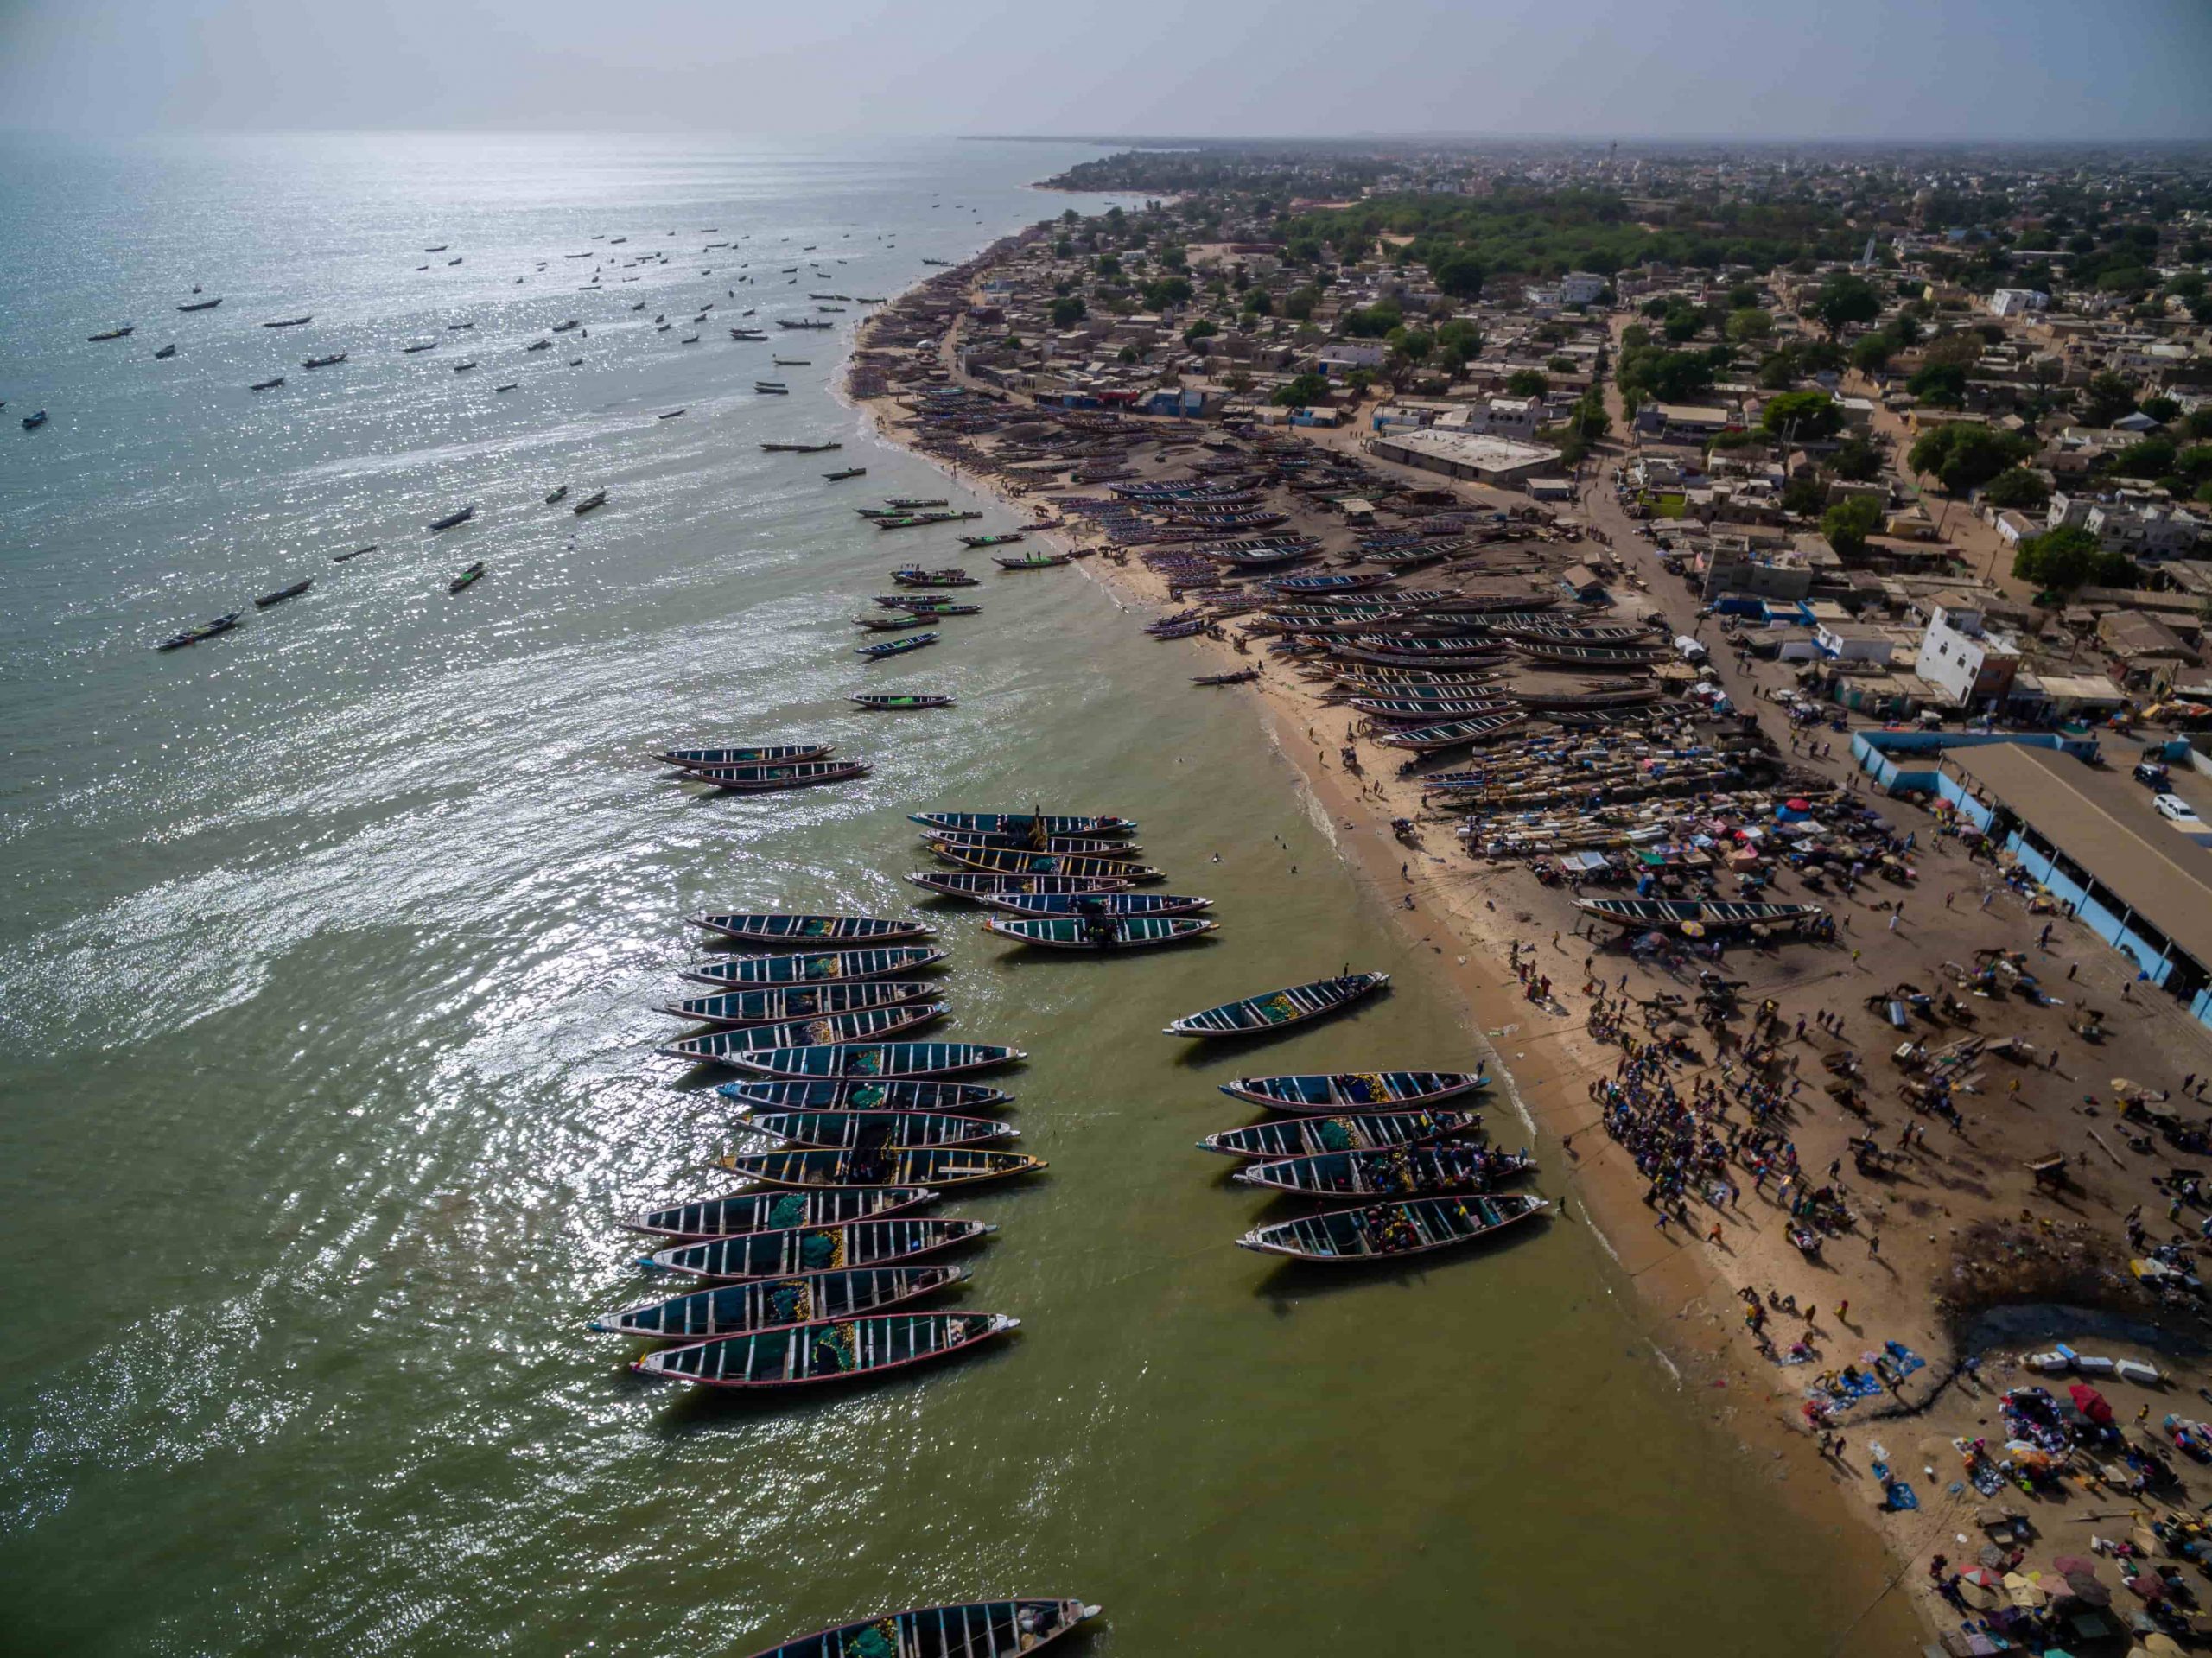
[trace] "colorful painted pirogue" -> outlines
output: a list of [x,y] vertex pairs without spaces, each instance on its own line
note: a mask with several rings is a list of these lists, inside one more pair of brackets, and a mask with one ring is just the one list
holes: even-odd
[[971,1274],[958,1265],[927,1264],[819,1274],[778,1280],[723,1285],[610,1314],[588,1324],[594,1331],[669,1341],[698,1341],[819,1320],[844,1318],[876,1312],[964,1281]]
[[1000,848],[964,848],[934,840],[925,842],[932,854],[954,863],[986,873],[1022,875],[1065,875],[1141,882],[1164,880],[1161,871],[1150,867],[1109,858]]
[[926,1185],[934,1189],[1001,1179],[1039,1172],[1047,1166],[1042,1159],[1024,1153],[952,1146],[887,1145],[856,1148],[802,1147],[732,1155],[720,1159],[721,1167],[744,1178],[781,1187],[866,1188],[887,1185]]
[[1382,1149],[1443,1139],[1473,1128],[1480,1120],[1477,1113],[1446,1110],[1356,1114],[1279,1119],[1210,1134],[1197,1142],[1200,1148],[1250,1159],[1277,1159],[1344,1151]]
[[754,1655],[754,1658],[1010,1658],[1030,1652],[1101,1611],[1078,1600],[1028,1598],[928,1607],[857,1622],[804,1636]]
[[776,765],[822,759],[834,752],[832,744],[807,743],[771,746],[690,747],[662,751],[657,757],[665,762],[683,768]]
[[1020,1137],[1018,1129],[1001,1120],[932,1112],[892,1110],[831,1110],[828,1111],[766,1111],[745,1115],[739,1125],[745,1133],[772,1138],[793,1146],[854,1150],[886,1147],[959,1147]]
[[1384,1151],[1328,1153],[1287,1159],[1255,1163],[1235,1172],[1231,1178],[1239,1183],[1327,1199],[1354,1200],[1480,1192],[1533,1169],[1534,1160],[1525,1153],[1505,1152],[1488,1147],[1449,1142],[1418,1145]]
[[915,917],[893,918],[838,915],[709,912],[692,918],[692,924],[726,937],[747,943],[802,945],[817,945],[827,943],[881,943],[929,936],[933,929]]
[[1043,918],[1096,914],[1111,917],[1155,917],[1183,915],[1211,907],[1211,899],[1185,895],[1115,893],[1049,893],[977,892],[971,894],[981,905],[1026,917]]
[[658,1010],[673,1017],[728,1026],[768,1025],[798,1020],[908,1005],[933,999],[942,988],[933,983],[909,981],[866,981],[782,987],[687,997],[660,1006]]
[[817,760],[789,765],[760,765],[694,766],[685,771],[683,780],[705,783],[727,792],[766,792],[812,786],[865,777],[871,769],[863,762]]
[[906,880],[942,895],[987,901],[997,895],[1061,896],[1097,893],[1122,893],[1131,885],[1128,881],[1090,877],[1016,875],[964,870],[961,871],[922,871],[907,873]]
[[1522,1194],[1497,1194],[1459,1198],[1423,1198],[1328,1212],[1250,1230],[1236,1240],[1239,1247],[1310,1261],[1332,1262],[1367,1261],[1411,1255],[1472,1242],[1546,1211],[1547,1200]]
[[732,1063],[732,1056],[828,1045],[877,1042],[945,1016],[950,1004],[929,1002],[868,1009],[780,1024],[720,1029],[663,1044],[657,1051],[669,1057],[702,1063]]
[[884,1188],[866,1191],[745,1191],[656,1208],[632,1216],[623,1223],[632,1229],[672,1238],[688,1240],[835,1224],[878,1218],[931,1203],[938,1194],[925,1188]]
[[892,1371],[950,1354],[1019,1327],[1020,1320],[997,1313],[892,1313],[794,1325],[662,1349],[635,1361],[631,1367],[637,1374],[721,1388],[775,1388],[844,1380]]
[[806,1080],[764,1081],[749,1080],[719,1085],[716,1095],[747,1108],[769,1110],[865,1110],[964,1113],[1004,1104],[1014,1097],[998,1088],[979,1083],[925,1081]]
[[1254,1034],[1288,1026],[1337,1011],[1384,987],[1389,981],[1389,975],[1369,972],[1313,981],[1235,1001],[1175,1020],[1166,1029],[1166,1034],[1200,1038]]
[[1192,940],[1217,930],[1218,923],[1204,919],[1156,916],[1115,916],[1102,914],[986,920],[981,930],[987,934],[1041,948],[1076,950],[1126,950]]
[[1424,1106],[1485,1087],[1487,1073],[1480,1068],[1474,1073],[1404,1070],[1305,1074],[1239,1078],[1221,1085],[1221,1092],[1276,1110],[1292,1113],[1403,1110]]
[[696,963],[683,973],[685,978],[717,986],[758,987],[813,984],[887,977],[929,967],[945,960],[948,953],[939,948],[914,946],[794,955],[724,957]]
[[993,1045],[943,1043],[899,1043],[888,1044],[817,1045],[732,1052],[721,1056],[724,1063],[773,1076],[796,1078],[919,1078],[940,1076],[1016,1062],[1028,1057],[1020,1049]]
[[760,1232],[680,1244],[641,1258],[637,1264],[648,1268],[725,1280],[789,1276],[796,1274],[884,1265],[948,1248],[988,1236],[996,1229],[991,1223],[969,1220],[893,1217],[835,1225]]
[[1136,821],[1110,815],[1044,815],[988,812],[910,813],[908,819],[926,828],[1027,836],[1033,833],[1046,835],[1111,835],[1133,833],[1138,827]]

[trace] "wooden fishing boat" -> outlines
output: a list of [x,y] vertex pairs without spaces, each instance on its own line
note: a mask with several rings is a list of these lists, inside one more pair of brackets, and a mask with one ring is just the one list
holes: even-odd
[[825,1319],[845,1318],[879,1312],[962,1283],[971,1274],[958,1265],[927,1264],[810,1274],[785,1279],[728,1284],[622,1311],[593,1321],[587,1327],[596,1332],[675,1342],[694,1342]]
[[969,575],[963,569],[955,568],[932,570],[907,568],[892,571],[891,580],[899,586],[917,588],[957,588],[980,585],[980,579]]
[[1234,1001],[1175,1020],[1164,1030],[1166,1034],[1197,1038],[1261,1034],[1339,1011],[1389,984],[1388,974],[1365,972],[1306,983]]
[[1211,920],[1154,916],[1071,916],[985,920],[982,929],[987,934],[1041,948],[1076,950],[1113,951],[1186,942],[1217,930],[1218,924]]
[[1542,621],[1501,626],[1493,621],[1490,629],[1513,641],[1549,645],[1593,645],[1609,648],[1620,648],[1643,643],[1644,648],[1652,649],[1653,628],[1642,625],[1579,626],[1547,619]]
[[826,481],[839,482],[866,475],[867,468],[863,467],[846,468],[823,474]]
[[854,625],[875,632],[895,632],[928,626],[929,618],[924,615],[906,612],[897,612],[887,614],[874,614],[858,616],[853,619]]
[[1001,1089],[981,1083],[933,1081],[746,1081],[721,1084],[715,1092],[744,1109],[776,1111],[854,1110],[964,1114],[1008,1103],[1014,1097]]
[[933,840],[925,843],[931,853],[951,862],[990,873],[1085,876],[1132,882],[1148,882],[1165,879],[1162,872],[1147,866],[1103,857],[1033,852],[1002,848],[964,848]]
[[607,491],[602,488],[583,498],[571,506],[572,514],[577,516],[586,515],[605,505],[607,499]]
[[899,611],[919,617],[958,617],[982,614],[983,607],[980,604],[960,602],[933,595],[893,594],[875,596],[874,602],[884,608]]
[[1001,849],[1070,854],[1117,857],[1143,850],[1140,842],[1103,837],[1046,835],[1041,844],[1027,836],[972,831],[925,830],[920,837],[926,842],[941,842],[950,847],[974,849]]
[[972,899],[980,901],[1002,895],[1071,895],[1083,893],[1116,893],[1127,892],[1129,881],[1090,877],[1046,876],[1021,876],[971,871],[929,871],[910,872],[906,880],[942,896]]
[[1064,554],[1034,552],[1020,556],[995,556],[993,562],[1001,569],[1009,571],[1034,570],[1067,566],[1071,562],[1069,556]]
[[812,454],[833,451],[842,448],[841,441],[829,441],[818,442],[762,442],[759,446],[763,452],[776,453]]
[[347,359],[347,352],[340,351],[335,353],[311,357],[302,361],[301,365],[303,369],[315,369],[342,364]]
[[1577,899],[1575,906],[1584,912],[1625,928],[1675,931],[1691,924],[1711,931],[1759,925],[1796,926],[1815,920],[1827,913],[1822,905],[1720,900],[1612,899]]
[[789,764],[819,759],[834,753],[834,746],[823,742],[778,745],[678,748],[663,751],[656,757],[673,765],[687,769]]
[[923,1146],[886,1144],[853,1148],[805,1147],[737,1154],[719,1159],[721,1166],[744,1178],[781,1187],[864,1188],[925,1184],[933,1189],[995,1180],[1041,1171],[1045,1161],[1029,1154],[952,1145]]
[[857,694],[848,698],[850,702],[872,711],[914,711],[955,707],[955,699],[948,696],[931,694]]
[[636,1261],[642,1267],[719,1280],[740,1280],[788,1276],[795,1274],[885,1265],[966,1243],[997,1229],[989,1223],[969,1220],[895,1217],[824,1226],[791,1228],[709,1239],[672,1246]]
[[457,594],[482,578],[486,573],[486,564],[481,561],[477,561],[464,569],[448,584],[449,594]]
[[692,924],[724,937],[749,943],[815,945],[829,942],[849,943],[864,940],[879,943],[930,936],[934,929],[918,918],[877,918],[859,916],[728,912],[709,912],[690,918]]
[[699,962],[683,972],[684,978],[720,987],[760,988],[893,977],[934,965],[946,959],[947,952],[939,948],[911,946],[827,952],[726,957]]
[[[1101,1608],[1076,1600],[1031,1598],[928,1607],[860,1621],[810,1635],[754,1655],[753,1658],[1010,1658],[1030,1651],[1100,1613]],[[946,260],[923,260],[924,264],[950,264]]]
[[1477,667],[1500,661],[1508,649],[1503,643],[1473,636],[1429,638],[1425,636],[1358,634],[1348,639],[1327,639],[1323,642],[1330,654],[1344,660],[1389,666]]
[[1199,686],[1224,686],[1249,683],[1257,680],[1261,677],[1259,670],[1255,668],[1224,673],[1193,677],[1192,684]]
[[938,636],[935,632],[929,632],[855,648],[855,653],[872,660],[880,660],[920,650],[938,642]]
[[1465,719],[1476,719],[1513,711],[1517,705],[1502,694],[1478,699],[1436,700],[1414,697],[1356,697],[1348,700],[1347,706],[1378,720],[1404,724],[1433,723]]
[[1116,918],[1169,917],[1189,914],[1211,907],[1211,899],[1194,896],[1126,893],[977,893],[971,895],[986,906],[1030,918],[1049,918],[1095,914]]
[[135,333],[135,325],[119,327],[99,332],[86,337],[88,342],[103,342],[127,338]]
[[775,1388],[846,1380],[899,1370],[927,1360],[939,1358],[1018,1327],[1020,1320],[1005,1315],[982,1313],[892,1313],[818,1322],[666,1348],[646,1355],[630,1366],[636,1374],[719,1388]]
[[257,609],[266,609],[305,594],[312,588],[314,582],[312,578],[308,578],[257,598],[253,601]]
[[1486,1070],[1478,1068],[1475,1073],[1408,1070],[1305,1074],[1239,1078],[1221,1085],[1221,1092],[1274,1110],[1290,1113],[1389,1111],[1421,1108],[1487,1087]]
[[1003,1121],[940,1113],[882,1110],[764,1113],[746,1115],[739,1126],[747,1133],[762,1135],[800,1147],[855,1152],[888,1147],[947,1147],[983,1145],[995,1140],[1020,1138],[1020,1131]]
[[233,612],[215,618],[205,624],[183,630],[160,641],[155,648],[162,652],[185,647],[219,636],[238,627],[242,613]]
[[1627,648],[1564,644],[1541,644],[1516,638],[1510,646],[1517,653],[1532,660],[1588,670],[1647,670],[1669,659],[1669,653],[1663,648],[1640,650]]
[[912,1042],[909,1043],[823,1045],[730,1052],[721,1057],[723,1063],[771,1076],[797,1079],[906,1079],[935,1077],[1020,1062],[1028,1058],[1023,1051],[1006,1045],[946,1042]]
[[221,295],[211,298],[178,304],[175,308],[179,313],[188,313],[211,310],[219,306],[222,302]]
[[656,1051],[669,1057],[702,1064],[732,1063],[733,1055],[753,1055],[770,1051],[828,1045],[880,1041],[944,1017],[950,1010],[945,1002],[927,1002],[862,1010],[778,1024],[719,1029],[661,1045]]
[[901,511],[924,510],[946,507],[949,504],[949,498],[886,498],[885,505],[887,508]]
[[1231,1178],[1238,1183],[1332,1200],[1365,1200],[1487,1191],[1533,1169],[1534,1161],[1528,1154],[1465,1143],[1447,1142],[1412,1146],[1385,1151],[1329,1153],[1252,1164],[1236,1171]]
[[1651,686],[1635,689],[1576,692],[1536,692],[1516,690],[1514,699],[1533,711],[1571,711],[1642,707],[1662,699],[1667,694],[1662,687]]
[[862,1191],[807,1192],[749,1191],[647,1210],[626,1218],[623,1223],[631,1229],[684,1241],[844,1223],[883,1217],[932,1203],[939,1194],[925,1188],[884,1188]]
[[1035,832],[1049,835],[1103,835],[1132,834],[1139,828],[1135,821],[1111,815],[1043,815],[988,812],[925,812],[909,815],[909,820],[927,828],[954,832],[983,833],[1027,837]]
[[1397,579],[1391,571],[1279,576],[1268,579],[1264,584],[1269,590],[1292,595],[1314,595],[1344,592],[1357,592],[1380,588]]
[[1491,741],[1527,723],[1527,715],[1518,709],[1488,713],[1471,718],[1396,731],[1374,738],[1379,745],[1408,748],[1424,753]]
[[1197,1142],[1199,1148],[1248,1159],[1274,1160],[1343,1151],[1384,1149],[1445,1139],[1472,1129],[1479,1121],[1478,1114],[1463,1110],[1443,1109],[1287,1117],[1210,1134]]
[[178,347],[173,341],[156,350],[153,355],[154,360],[168,360],[177,356]]
[[1546,1211],[1547,1201],[1527,1194],[1493,1194],[1460,1198],[1429,1197],[1332,1211],[1254,1229],[1236,1240],[1242,1248],[1304,1260],[1331,1262],[1368,1261],[1413,1255],[1471,1242]]
[[1024,538],[1023,532],[1015,531],[977,536],[963,536],[957,538],[964,545],[977,549],[1000,545],[1019,543]]

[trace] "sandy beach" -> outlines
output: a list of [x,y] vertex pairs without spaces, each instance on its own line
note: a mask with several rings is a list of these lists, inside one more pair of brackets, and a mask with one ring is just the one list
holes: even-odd
[[[1446,817],[1427,810],[1421,778],[1398,775],[1326,681],[1240,637],[1233,617],[1203,636],[1160,646],[1165,670],[1192,676],[1261,670],[1252,683],[1192,689],[1264,734],[1294,767],[1314,817],[1419,955],[1452,985],[1500,1064],[1503,1096],[1535,1140],[1564,1215],[1592,1230],[1637,1292],[1654,1360],[1678,1377],[1686,1404],[1721,1425],[1811,1512],[1876,1529],[1896,1562],[1891,1584],[1939,1634],[1961,1622],[1921,1563],[1942,1549],[1966,1562],[2004,1501],[1967,1483],[1958,1442],[2004,1438],[1997,1395],[2038,1380],[2018,1365],[2037,1338],[1967,1352],[1961,1340],[1983,1306],[2076,1299],[2123,1308],[2121,1211],[2164,1197],[2117,1154],[2107,1074],[2164,1090],[2212,1070],[2212,1043],[2177,1010],[2129,997],[2120,962],[2087,931],[2057,919],[2046,949],[2095,994],[2110,1026],[2101,1048],[2072,1040],[2062,1011],[2005,1006],[2002,1024],[2047,1057],[2034,1081],[1980,1076],[1962,1121],[1936,1138],[1891,1106],[1854,1117],[1815,1088],[1823,1058],[1840,1052],[1865,1060],[1873,1093],[1895,1032],[1866,999],[1881,986],[1927,980],[1938,965],[2032,944],[2044,922],[1916,806],[1878,801],[1894,829],[1923,842],[1909,888],[1832,896],[1838,940],[1729,953],[1745,1002],[1770,1001],[1796,1168],[1829,1170],[1861,1223],[1810,1261],[1794,1245],[1776,1193],[1733,1175],[1729,1200],[1668,1215],[1592,1091],[1656,1023],[1636,1007],[1687,982],[1630,955],[1520,861],[1470,858]],[[1599,559],[1620,594],[1613,621],[1649,614],[1713,638],[1602,481],[1621,451],[1609,445],[1573,507],[1531,515],[1527,497],[1453,484],[1468,506],[1524,514],[1513,540],[1446,567],[1478,574]],[[1842,736],[1796,737],[1777,702],[1782,671],[1714,650],[1713,675],[1740,709],[1757,714],[1796,786],[1856,801]],[[1919,1360],[1880,1400],[1810,1421],[1807,1382],[1900,1349]],[[1146,620],[1181,609],[1183,595],[1134,553],[1108,550],[1080,564]],[[985,437],[931,457],[962,481],[1041,518],[1046,486],[995,473]],[[1129,442],[1123,483],[1189,480],[1201,427]],[[1360,454],[1357,424],[1285,435],[1417,489],[1440,482]],[[2090,1474],[2069,1477],[2090,1514],[2145,1514],[2148,1499]],[[1267,504],[1332,550],[1345,541],[1344,524],[1279,490]],[[2140,1420],[2178,1409],[2173,1392],[2103,1381],[2115,1411]],[[2070,1157],[2069,1191],[2038,1192],[2023,1153],[2046,1143]],[[888,441],[913,446],[915,418],[894,395],[864,403]],[[1100,551],[1103,536],[1065,518],[1030,537],[1079,554]],[[1723,1054],[1709,1046],[1667,1061],[1680,1085],[1718,1079]],[[1872,1178],[1844,1173],[1858,1137],[1903,1147]],[[957,386],[957,321],[940,342],[926,384]],[[901,329],[895,308],[863,332],[855,351],[868,363],[873,336]],[[1873,1470],[1883,1453],[1915,1506],[1904,1508]],[[2101,1354],[2152,1356],[2107,1331],[2093,1343]],[[995,253],[932,285],[963,292]],[[2072,1522],[2036,1549],[2088,1547]],[[1745,1317],[1747,1297],[1764,1307],[1760,1332]],[[1598,993],[1610,996],[1613,1018],[1593,1019]],[[1391,828],[1402,818],[1417,824],[1408,845]]]

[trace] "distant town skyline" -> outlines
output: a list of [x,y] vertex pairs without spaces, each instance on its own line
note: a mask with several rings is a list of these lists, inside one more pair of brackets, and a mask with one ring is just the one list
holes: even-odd
[[703,0],[642,0],[615,9],[579,0],[493,0],[467,7],[417,0],[14,0],[0,8],[0,123],[33,129],[449,129],[714,131],[821,135],[1007,133],[1477,138],[1616,137],[1653,142],[2212,140],[2212,7],[2199,0],[2116,0],[2098,8],[2046,0],[1867,0],[1845,10],[1774,0],[1610,0],[1569,9],[1528,0],[1403,0],[1386,9],[1325,6],[1305,0],[1221,0],[1204,9],[1147,0],[1016,10],[994,0],[898,8],[837,0],[791,10]]

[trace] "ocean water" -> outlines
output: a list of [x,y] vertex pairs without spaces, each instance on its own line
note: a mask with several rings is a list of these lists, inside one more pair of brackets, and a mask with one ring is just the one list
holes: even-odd
[[[809,291],[885,295],[1064,203],[1024,187],[1087,152],[1069,145],[312,136],[0,143],[0,1564],[13,1644],[79,1653],[743,1652],[850,1615],[989,1593],[1082,1594],[1108,1609],[1079,1649],[1107,1654],[1827,1650],[1878,1587],[1864,1545],[1797,1518],[1675,1392],[1586,1233],[1567,1224],[1414,1272],[1336,1280],[1234,1248],[1246,1226],[1297,1211],[1244,1195],[1193,1140],[1249,1118],[1216,1086],[1243,1072],[1472,1062],[1482,1043],[1344,873],[1281,757],[1081,571],[991,577],[936,649],[868,666],[849,624],[897,562],[957,558],[950,530],[877,533],[852,506],[960,489],[873,439],[828,390],[851,327],[734,344],[728,325],[812,314]],[[741,1143],[707,1078],[653,1052],[705,906],[927,913],[949,948],[950,1035],[1025,1047],[1010,1114],[1048,1173],[938,1206],[1000,1224],[952,1305],[1020,1316],[1014,1339],[886,1385],[741,1403],[641,1382],[588,1318],[671,1290],[634,1271],[625,1211],[724,1188],[712,1160]],[[925,863],[906,812],[1030,804],[1129,814],[1173,889],[1216,898],[1214,942],[1118,961],[1028,956],[899,879]],[[1398,975],[1363,1012],[1255,1048],[1202,1051],[1158,1033],[1170,1016],[1352,963]],[[649,759],[669,741],[809,739],[874,765],[859,785],[752,800],[702,797]],[[957,710],[880,717],[843,700],[861,688],[950,690]],[[245,606],[240,631],[182,651],[149,648],[178,626]],[[611,498],[585,519],[541,500],[560,483]],[[308,596],[256,615],[251,596],[314,575]],[[834,455],[764,455],[791,438],[843,441]],[[435,537],[424,524],[469,502],[476,521]]]

